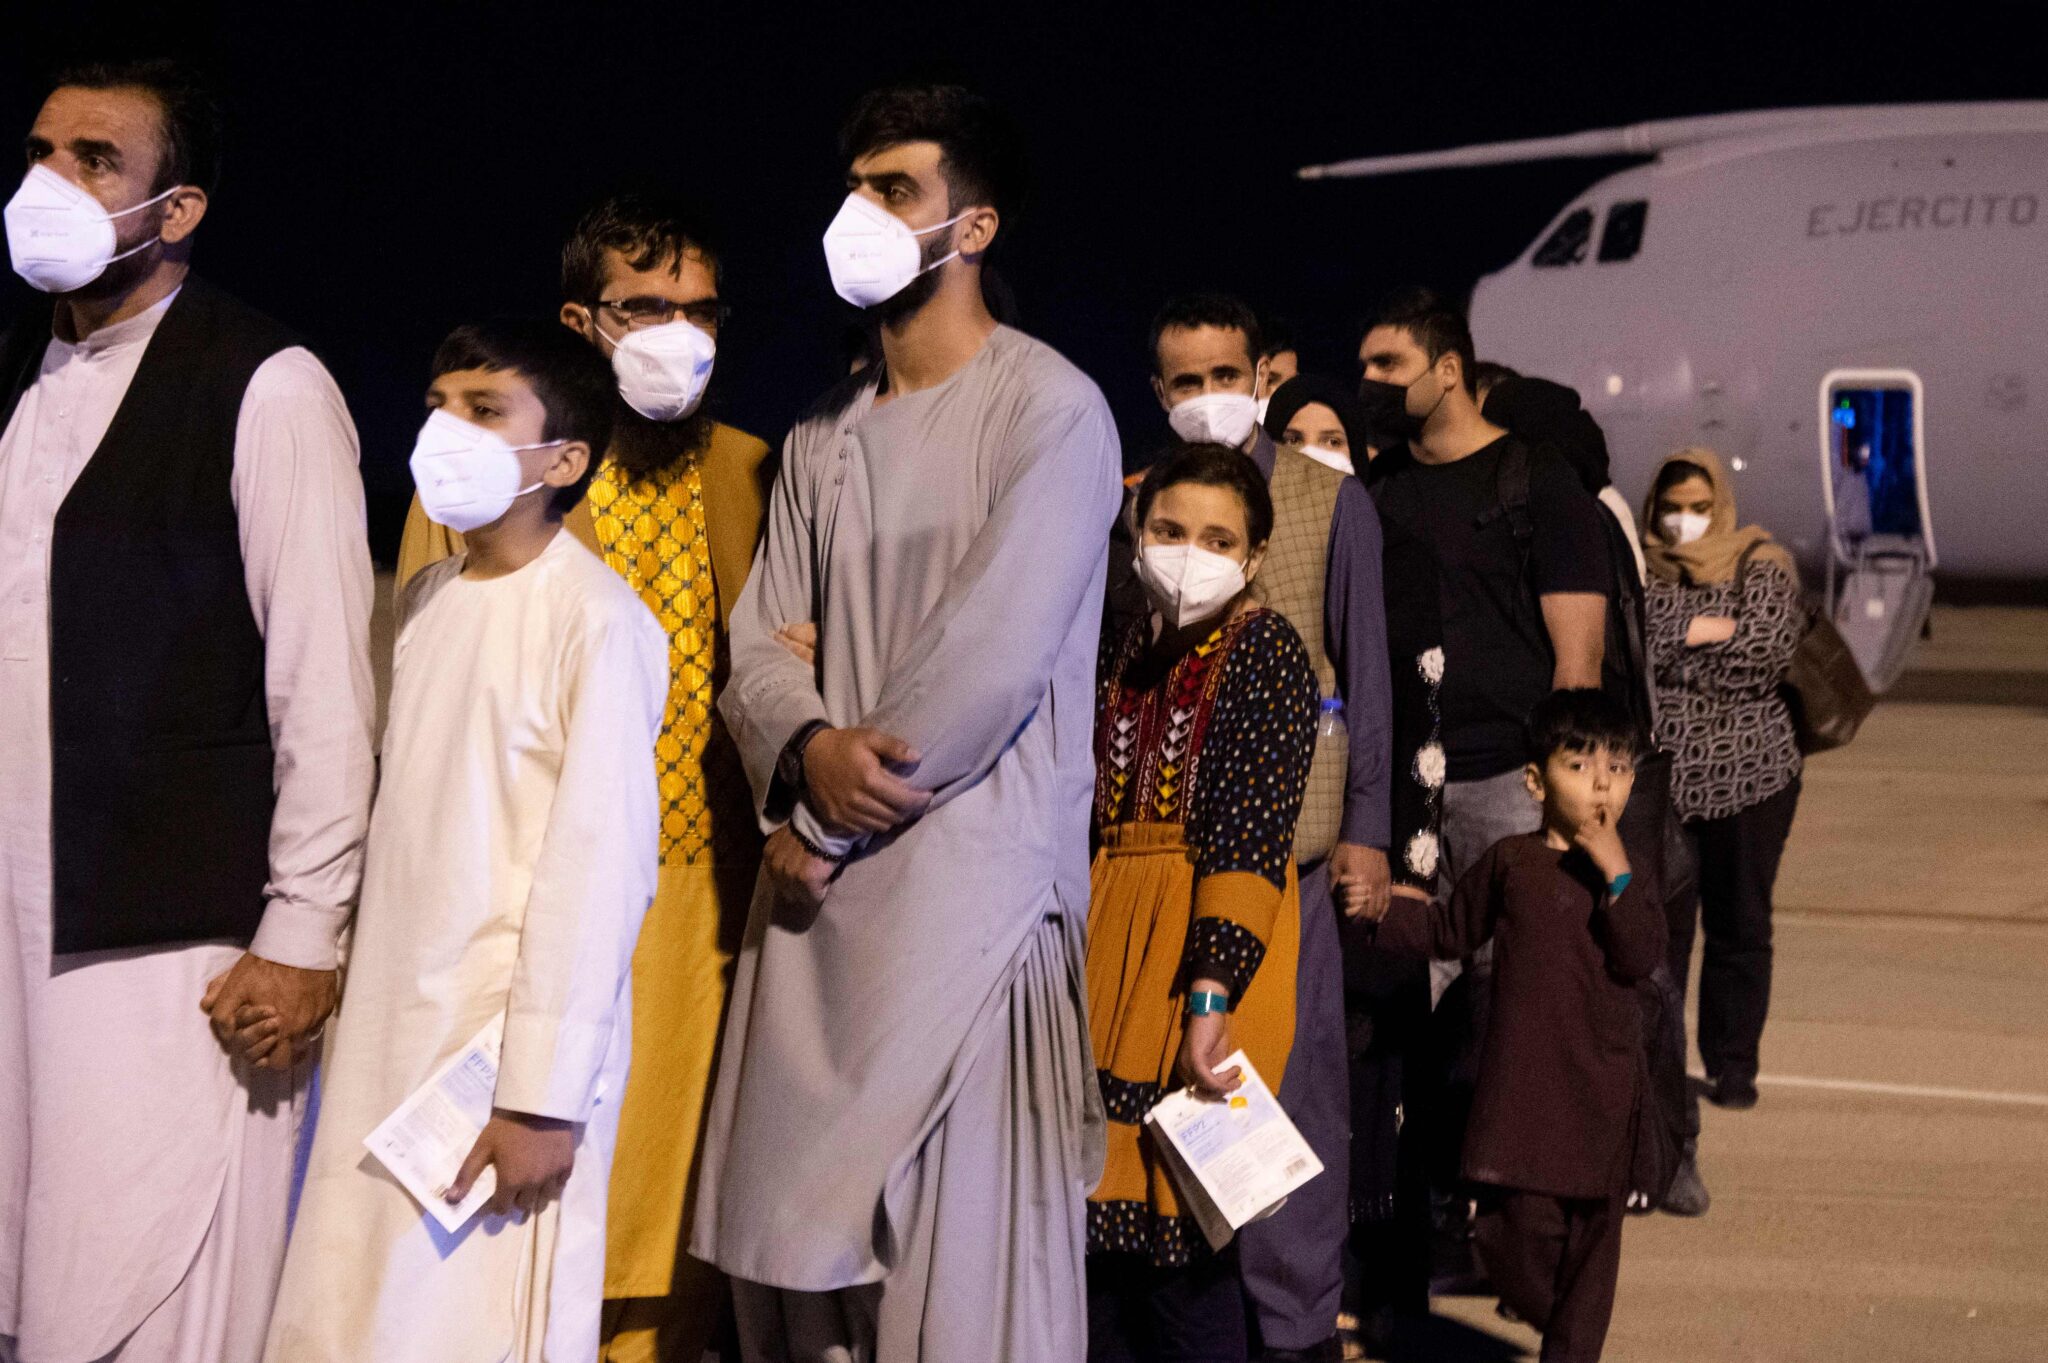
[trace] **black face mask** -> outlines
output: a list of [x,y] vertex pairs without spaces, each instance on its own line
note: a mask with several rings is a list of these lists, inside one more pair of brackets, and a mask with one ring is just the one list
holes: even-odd
[[1371,445],[1376,449],[1403,448],[1410,441],[1419,439],[1425,418],[1409,415],[1406,406],[1408,386],[1367,378],[1360,381],[1359,402],[1364,409]]
[[1360,383],[1360,403],[1364,407],[1373,447],[1382,450],[1420,441],[1426,422],[1442,404],[1449,391],[1443,390],[1429,412],[1417,417],[1407,411],[1407,396],[1411,386],[1363,378]]

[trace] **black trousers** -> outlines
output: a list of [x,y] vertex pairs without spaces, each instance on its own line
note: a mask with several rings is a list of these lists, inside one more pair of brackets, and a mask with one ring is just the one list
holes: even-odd
[[1512,1189],[1492,1189],[1482,1196],[1476,1232],[1479,1254],[1504,1304],[1543,1335],[1540,1363],[1597,1363],[1612,1317],[1625,1215],[1620,1198],[1570,1199]]
[[1244,1289],[1234,1244],[1218,1255],[1203,1255],[1185,1268],[1159,1268],[1138,1254],[1090,1253],[1087,1257],[1089,1328],[1088,1363],[1246,1363],[1249,1347]]
[[[1774,888],[1801,791],[1797,779],[1785,791],[1727,817],[1686,821],[1685,827],[1698,860],[1698,921],[1705,934],[1696,1035],[1703,1063],[1709,1076],[1731,1075],[1753,1080],[1758,1070],[1760,1041],[1768,1010],[1773,961],[1772,922]],[[1671,923],[1670,951],[1673,976],[1683,990],[1694,936],[1693,915],[1689,912]]]
[[1427,1315],[1430,1272],[1430,1213],[1427,1123],[1416,1118],[1429,1105],[1423,1090],[1433,1081],[1422,1045],[1430,1023],[1428,963],[1394,958],[1362,940],[1362,933],[1346,944],[1346,970],[1351,1118],[1351,1227],[1346,1247],[1344,1306],[1366,1322],[1383,1311]]

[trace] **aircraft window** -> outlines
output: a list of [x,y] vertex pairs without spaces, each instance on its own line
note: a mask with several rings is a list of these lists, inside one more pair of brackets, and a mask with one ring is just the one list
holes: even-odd
[[1648,203],[1644,200],[1616,203],[1608,212],[1596,259],[1602,262],[1616,262],[1630,260],[1636,256],[1642,246]]
[[1569,214],[1535,252],[1531,263],[1536,267],[1549,268],[1576,265],[1584,260],[1592,234],[1594,215],[1591,208],[1579,208]]

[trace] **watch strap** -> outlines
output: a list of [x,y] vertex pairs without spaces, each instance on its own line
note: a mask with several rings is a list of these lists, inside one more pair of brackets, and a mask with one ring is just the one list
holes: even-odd
[[826,721],[814,719],[801,726],[785,745],[778,762],[778,774],[798,798],[802,797],[805,787],[803,757],[808,743],[818,732],[830,726]]

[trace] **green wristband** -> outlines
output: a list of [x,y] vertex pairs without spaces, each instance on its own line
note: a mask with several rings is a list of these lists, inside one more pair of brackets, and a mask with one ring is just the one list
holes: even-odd
[[1230,1009],[1230,999],[1227,994],[1210,991],[1193,991],[1187,997],[1187,1012],[1193,1016],[1228,1013]]
[[1614,878],[1609,884],[1608,889],[1611,898],[1617,898],[1624,893],[1632,881],[1632,873],[1625,872]]

